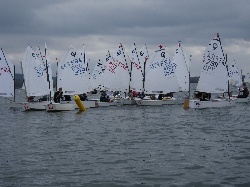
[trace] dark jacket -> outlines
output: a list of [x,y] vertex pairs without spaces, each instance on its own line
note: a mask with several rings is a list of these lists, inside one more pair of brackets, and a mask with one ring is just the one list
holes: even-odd
[[56,91],[54,94],[54,102],[56,103],[60,103],[61,100],[63,100],[63,92],[62,91],[60,92],[61,91]]

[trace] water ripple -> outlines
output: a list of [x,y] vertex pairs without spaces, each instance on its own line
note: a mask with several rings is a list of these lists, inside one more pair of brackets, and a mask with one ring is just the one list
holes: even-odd
[[103,108],[89,109],[82,114],[75,111],[57,113],[35,112],[23,112],[3,109],[7,106],[3,104],[0,110],[1,114],[0,149],[0,186],[102,186],[204,186],[249,186],[250,144],[249,114],[250,106],[241,104],[232,108],[197,110],[184,110],[181,105],[153,107],[118,106]]

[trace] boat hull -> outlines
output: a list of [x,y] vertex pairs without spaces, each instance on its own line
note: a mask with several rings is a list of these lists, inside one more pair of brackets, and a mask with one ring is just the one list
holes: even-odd
[[45,105],[45,110],[48,112],[53,112],[66,111],[70,111],[75,110],[75,104],[71,103],[52,103]]
[[236,99],[236,103],[245,103],[250,102],[250,98],[248,97],[246,98],[238,98]]
[[162,100],[149,100],[151,99],[145,100],[141,99],[137,99],[135,100],[137,105],[142,106],[158,106],[163,105],[163,104]]
[[144,99],[137,99],[135,100],[137,105],[142,106],[153,106],[168,105],[172,105],[176,104],[176,100],[173,98],[171,99],[158,100]]
[[119,100],[117,99],[110,102],[100,102],[100,100],[98,99],[92,99],[88,101],[94,101],[96,106],[97,107],[101,107],[116,106],[123,105],[123,104],[119,98]]
[[136,105],[136,101],[134,99],[124,98],[126,99],[121,99],[121,103],[124,105]]
[[236,101],[236,103],[245,103],[250,102],[250,98],[249,97],[245,98],[238,98],[238,95],[233,95],[232,98],[233,99],[237,100]]
[[38,111],[45,110],[45,105],[49,104],[51,102],[49,101],[43,101],[41,102],[24,102],[22,105],[23,110],[26,111]]
[[175,98],[164,98],[166,99],[162,99],[163,106],[164,105],[172,105],[177,104],[177,102]]
[[117,106],[122,105],[121,101],[119,100],[114,100],[116,101],[108,102],[102,102],[98,101],[98,106],[100,107],[113,106]]
[[216,99],[214,100],[205,101],[195,100],[189,100],[189,108],[201,109],[202,108],[213,108],[226,107],[235,106],[236,104],[236,100],[220,99]]
[[[97,102],[93,100],[90,100],[86,101],[82,101],[83,104],[85,108],[96,108],[97,106]],[[79,108],[75,101],[61,101],[61,104],[68,103],[74,104],[76,109],[78,109]]]

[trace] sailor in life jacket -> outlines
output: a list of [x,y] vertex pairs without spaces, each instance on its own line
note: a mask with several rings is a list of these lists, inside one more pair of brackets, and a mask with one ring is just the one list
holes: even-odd
[[249,91],[247,87],[245,82],[243,82],[242,85],[243,86],[239,88],[239,93],[238,98],[247,98],[249,95]]

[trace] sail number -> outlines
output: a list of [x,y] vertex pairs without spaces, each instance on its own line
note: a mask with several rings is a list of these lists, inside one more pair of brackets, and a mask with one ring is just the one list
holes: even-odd
[[84,74],[87,70],[88,72],[88,68],[87,65],[84,67],[83,67],[81,58],[76,58],[72,60],[65,63],[61,65],[61,69],[66,69],[64,68],[70,67],[76,76],[77,75]]
[[167,76],[168,76],[175,73],[176,66],[177,66],[174,62],[169,59],[165,59],[163,60],[150,65],[151,70],[152,69],[163,68],[164,72],[164,75]]

